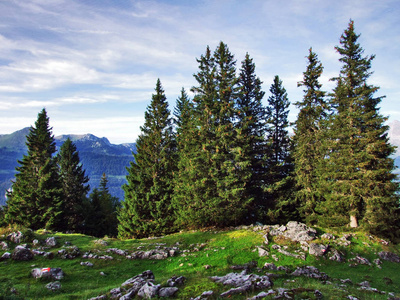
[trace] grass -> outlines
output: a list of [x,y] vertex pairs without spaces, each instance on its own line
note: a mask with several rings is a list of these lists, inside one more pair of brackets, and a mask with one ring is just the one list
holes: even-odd
[[[315,290],[319,290],[323,294],[325,299],[340,299],[352,295],[360,299],[388,299],[388,296],[370,292],[360,291],[357,283],[368,280],[373,288],[394,293],[400,296],[400,276],[397,263],[383,262],[381,270],[375,266],[359,265],[349,268],[349,262],[340,263],[308,255],[305,260],[284,255],[271,247],[276,243],[293,253],[299,248],[299,244],[283,238],[270,238],[270,245],[264,245],[263,233],[250,230],[215,230],[184,232],[153,239],[128,240],[106,239],[108,246],[96,243],[97,238],[76,234],[67,234],[39,231],[32,234],[28,246],[33,238],[44,241],[48,236],[55,236],[59,244],[54,248],[49,250],[55,254],[54,259],[47,259],[36,255],[34,260],[26,262],[7,260],[0,262],[0,299],[86,299],[103,294],[120,285],[126,280],[146,270],[152,270],[157,283],[165,286],[168,279],[174,276],[183,276],[187,278],[184,286],[180,287],[176,299],[189,299],[209,290],[213,290],[218,295],[229,288],[210,281],[209,276],[224,275],[233,271],[230,267],[234,265],[243,265],[255,260],[258,268],[253,268],[250,272],[262,275],[269,271],[262,268],[266,262],[273,262],[278,266],[287,266],[292,272],[297,266],[313,265],[330,277],[327,283],[314,279],[290,276],[283,271],[275,271],[280,277],[273,278],[274,288],[282,287],[290,290],[294,299],[316,299]],[[354,232],[349,247],[334,247],[345,253],[347,260],[359,254],[373,262],[378,252],[383,250],[398,253],[400,248],[394,245],[385,246],[377,239],[369,237],[361,232]],[[152,249],[158,246],[179,247],[180,253],[176,256],[161,260],[130,260],[116,254],[106,253],[107,248],[117,248],[130,252]],[[94,265],[93,267],[80,266],[81,261],[90,261],[81,257],[70,260],[61,259],[56,252],[65,247],[66,242],[78,247],[82,253],[89,251],[96,251],[113,256],[114,260],[90,260]],[[33,267],[59,267],[65,272],[65,278],[61,280],[62,288],[56,292],[49,291],[44,287],[49,281],[41,279],[34,279],[29,275]],[[271,253],[269,257],[258,257],[257,246],[262,246]],[[230,296],[230,299],[245,299],[260,292],[255,290],[247,295]],[[351,278],[352,283],[342,284],[339,279]],[[3,235],[9,232],[4,229],[0,229]],[[9,243],[10,249],[14,248],[15,244]],[[334,243],[318,240],[314,242]],[[278,261],[271,259],[274,254]],[[0,250],[0,256],[6,251]],[[102,271],[106,276],[99,275]],[[216,295],[213,299],[219,299]]]

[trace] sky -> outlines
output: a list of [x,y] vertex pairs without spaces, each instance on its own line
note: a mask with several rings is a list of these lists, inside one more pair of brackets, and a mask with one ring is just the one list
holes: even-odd
[[[0,5],[0,134],[8,134],[34,124],[41,109],[46,109],[54,135],[91,133],[99,137],[107,137],[113,144],[134,143],[144,122],[144,113],[150,102],[158,78],[160,79],[172,112],[182,87],[188,91],[197,84],[193,76],[198,70],[197,58],[204,54],[208,45],[213,52],[221,40],[226,43],[237,61],[238,70],[247,52],[254,60],[257,75],[263,82],[264,102],[266,106],[270,87],[276,74],[280,77],[292,103],[303,99],[303,90],[296,85],[301,80],[307,64],[306,57],[311,46],[325,68],[321,81],[324,90],[330,92],[335,85],[329,78],[338,76],[341,66],[335,48],[350,19],[354,20],[355,31],[361,35],[359,41],[365,56],[376,54],[369,83],[381,87],[376,96],[386,96],[380,104],[381,112],[389,121],[400,120],[400,0],[284,0],[158,0],[154,1],[118,0],[1,0]],[[294,104],[290,106],[289,120],[295,121],[298,111]]]

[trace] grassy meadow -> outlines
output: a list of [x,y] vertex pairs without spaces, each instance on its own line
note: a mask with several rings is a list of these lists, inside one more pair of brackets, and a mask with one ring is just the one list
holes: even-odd
[[[214,290],[213,299],[219,299],[219,294],[231,288],[211,281],[208,277],[217,275],[221,276],[231,272],[241,272],[230,268],[235,265],[243,265],[253,261],[258,265],[250,269],[251,273],[262,275],[267,272],[276,274],[273,278],[273,289],[284,288],[289,289],[294,299],[317,299],[314,291],[319,290],[325,299],[344,299],[349,295],[362,299],[389,299],[390,295],[367,291],[360,291],[358,283],[368,280],[373,288],[400,296],[400,264],[383,261],[380,269],[375,265],[354,265],[348,260],[358,255],[364,257],[373,262],[379,251],[389,251],[399,254],[400,247],[392,244],[386,245],[380,239],[369,236],[361,232],[352,232],[351,246],[339,246],[331,240],[319,240],[311,241],[328,244],[345,254],[346,261],[341,263],[332,261],[325,257],[316,257],[307,254],[305,260],[285,255],[273,249],[272,245],[278,244],[293,253],[300,249],[299,243],[279,237],[269,237],[270,243],[265,246],[263,236],[265,232],[251,228],[223,230],[211,229],[202,231],[184,232],[157,238],[125,240],[103,238],[109,245],[103,245],[96,242],[97,238],[78,234],[68,234],[39,231],[32,233],[24,242],[33,248],[31,243],[34,238],[43,241],[50,236],[56,236],[57,246],[46,250],[54,253],[53,260],[38,256],[29,261],[15,261],[11,259],[0,261],[0,299],[86,299],[106,293],[112,289],[118,287],[126,280],[147,270],[154,272],[156,283],[166,287],[167,280],[173,276],[186,276],[185,285],[181,286],[174,299],[188,299],[199,296],[203,291]],[[177,255],[163,260],[129,259],[120,255],[106,252],[110,248],[118,248],[129,252],[149,250],[158,247],[178,247],[180,251]],[[30,274],[32,268],[61,268],[66,276],[61,280],[62,288],[57,291],[50,291],[45,288],[50,279],[34,279]],[[296,277],[289,274],[299,266],[314,266],[329,276],[328,282],[305,277]],[[58,255],[58,250],[65,248],[66,242],[79,248],[81,253],[80,257],[73,259],[61,259]],[[86,259],[81,257],[87,251],[94,253],[112,255],[114,260]],[[273,271],[262,268],[266,262],[272,262],[279,266],[286,266],[290,271]],[[244,299],[259,294],[259,290],[243,295],[230,296],[230,299]],[[259,257],[257,246],[262,246],[269,252],[269,256]],[[8,241],[9,250],[0,250],[0,256],[7,251],[11,252],[16,245]],[[82,266],[79,262],[91,261],[94,267]],[[0,240],[4,240],[8,233],[5,229],[0,234]],[[340,279],[351,279],[352,283],[343,284]],[[341,233],[332,232],[335,236],[340,237]],[[319,233],[326,232],[318,228]]]

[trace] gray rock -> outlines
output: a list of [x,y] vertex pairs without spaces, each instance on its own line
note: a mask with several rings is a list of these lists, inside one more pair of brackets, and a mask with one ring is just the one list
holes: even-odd
[[173,277],[167,280],[167,282],[168,286],[173,287],[180,285],[183,285],[186,279],[184,276],[178,276],[180,277],[174,276]]
[[254,274],[247,274],[245,270],[240,273],[230,273],[226,275],[221,277],[215,276],[210,277],[210,279],[216,282],[221,283],[224,285],[229,285],[235,287],[225,292],[220,295],[222,297],[230,296],[231,295],[245,292],[251,289],[264,289],[268,288],[272,286],[272,282],[270,280],[268,276],[261,276]]
[[351,262],[355,262],[356,264],[360,264],[365,265],[372,266],[372,263],[367,259],[358,255],[357,256],[351,259],[348,260]]
[[191,300],[199,300],[208,299],[208,298],[213,296],[214,292],[210,290],[211,291],[206,291],[204,292],[199,296],[195,298],[191,298]]
[[158,296],[161,297],[172,297],[179,289],[176,287],[168,287],[164,288],[160,288],[158,292]]
[[275,291],[271,289],[266,292],[262,292],[252,297],[247,299],[248,300],[255,300],[262,299],[271,295],[274,295],[275,293]]
[[11,241],[12,242],[17,244],[21,243],[24,239],[25,238],[24,234],[20,231],[19,231],[11,233],[7,236],[7,240]]
[[325,234],[321,235],[321,239],[334,240],[335,238],[335,236],[333,234],[329,233],[323,233]]
[[328,276],[324,273],[319,271],[316,267],[312,266],[307,266],[303,267],[297,267],[297,269],[290,275],[297,276],[305,276],[311,278],[326,280],[328,279]]
[[258,253],[259,257],[262,257],[269,256],[269,252],[265,249],[261,247],[257,247],[258,249]]
[[46,288],[53,291],[59,290],[61,287],[61,283],[58,281],[54,281],[56,282],[51,282],[46,285]]
[[148,282],[144,284],[137,293],[138,296],[144,298],[150,299],[156,297],[158,294],[160,287],[160,286],[158,283],[157,285],[152,282]]
[[17,246],[13,252],[11,256],[12,259],[18,261],[28,261],[33,259],[34,258],[34,254],[28,249],[24,247],[18,246]]
[[314,243],[310,243],[309,246],[309,254],[315,256],[324,256],[328,249],[328,246],[321,244]]
[[344,256],[339,251],[335,249],[331,249],[331,253],[329,257],[330,260],[340,262],[344,262],[345,260]]
[[300,242],[301,241],[309,241],[314,240],[317,233],[318,232],[314,229],[309,227],[302,223],[293,221],[291,221],[286,224],[287,230],[282,234],[286,237],[294,241]]
[[0,261],[8,259],[12,258],[11,257],[11,253],[10,252],[6,252],[0,257]]
[[277,270],[277,266],[273,263],[265,263],[264,268],[265,268],[269,270]]
[[51,278],[56,280],[60,280],[64,278],[65,275],[61,268],[34,268],[33,270],[32,268],[31,275],[35,278]]
[[392,262],[399,263],[400,263],[400,258],[397,254],[390,252],[384,251],[382,251],[378,253],[378,255],[381,259]]
[[86,262],[81,262],[80,265],[89,267],[93,267],[93,263],[92,263],[88,261]]
[[7,242],[3,241],[0,241],[0,246],[2,250],[8,250],[9,248]]
[[51,247],[55,247],[57,245],[57,241],[55,237],[48,237],[45,242],[46,246]]
[[80,251],[78,247],[76,246],[67,246],[69,247],[65,247],[65,248],[58,251],[58,255],[63,259],[73,259],[78,257],[79,255],[80,257]]

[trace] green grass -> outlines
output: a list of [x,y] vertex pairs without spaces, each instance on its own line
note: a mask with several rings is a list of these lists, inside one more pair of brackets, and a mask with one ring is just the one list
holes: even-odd
[[[313,265],[330,277],[331,283],[327,284],[319,280],[302,277],[294,277],[282,271],[276,271],[280,276],[272,279],[275,288],[281,287],[292,289],[294,299],[316,299],[313,290],[317,289],[323,293],[325,299],[341,299],[350,294],[360,299],[387,299],[388,295],[359,291],[357,283],[368,280],[373,287],[381,291],[389,291],[400,295],[400,279],[399,264],[383,262],[382,269],[372,266],[359,265],[351,268],[348,262],[343,263],[333,262],[326,258],[318,258],[308,255],[305,260],[289,257],[278,252],[270,247],[275,242],[282,246],[287,246],[287,250],[293,253],[300,245],[284,239],[270,239],[270,245],[263,245],[263,234],[249,230],[228,230],[224,231],[210,230],[208,231],[185,232],[154,239],[128,240],[107,239],[108,245],[104,246],[94,242],[96,238],[78,234],[46,233],[42,231],[36,232],[32,237],[43,241],[49,236],[56,236],[59,245],[49,250],[56,254],[68,242],[79,248],[82,254],[87,251],[96,251],[113,256],[114,260],[90,260],[95,265],[91,267],[81,266],[80,262],[89,260],[81,257],[71,260],[64,260],[55,255],[54,259],[46,259],[37,255],[32,261],[20,262],[9,260],[0,262],[0,299],[86,299],[103,294],[120,285],[126,280],[146,270],[152,270],[157,283],[166,285],[167,280],[173,276],[184,276],[188,279],[176,295],[176,299],[187,299],[195,297],[208,290],[212,290],[217,295],[230,288],[213,282],[208,277],[218,275],[224,275],[232,271],[230,267],[234,265],[241,265],[255,261],[259,269],[255,268],[251,272],[261,275],[268,271],[261,269],[266,262],[273,262],[279,266],[287,266],[293,271],[297,266]],[[362,233],[357,232],[351,240],[351,246],[340,248],[348,260],[357,254],[367,258],[372,262],[377,257],[376,253],[383,250],[388,250],[399,253],[399,246],[384,246],[376,239],[372,239]],[[141,250],[153,249],[158,245],[169,247],[177,247],[182,251],[176,256],[161,260],[129,260],[119,255],[106,253],[107,248],[119,248],[130,252]],[[60,267],[65,273],[65,278],[61,280],[62,286],[61,290],[54,292],[49,291],[44,287],[49,281],[41,279],[37,280],[29,276],[33,267]],[[264,246],[270,253],[270,257],[258,257],[257,246]],[[255,290],[248,295],[233,296],[229,299],[242,299],[260,292]],[[344,289],[339,279],[350,278],[354,284],[347,284]],[[272,260],[271,255],[277,255],[278,261]],[[0,256],[6,251],[0,249]],[[16,245],[10,243],[12,250]],[[18,293],[11,293],[12,288]],[[99,274],[104,271],[105,277]]]

